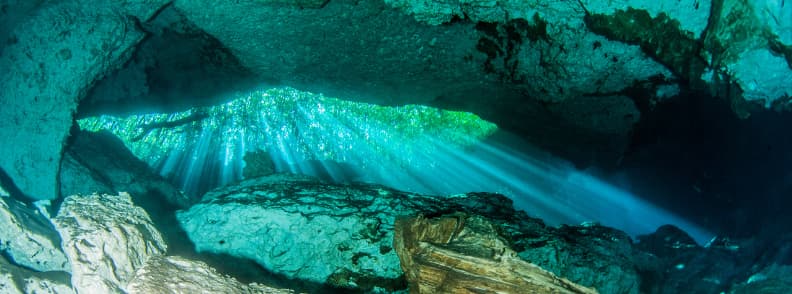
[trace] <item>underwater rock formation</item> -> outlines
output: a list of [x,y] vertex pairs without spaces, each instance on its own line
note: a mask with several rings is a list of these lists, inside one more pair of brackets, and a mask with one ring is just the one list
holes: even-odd
[[775,265],[765,268],[748,278],[745,282],[736,285],[727,293],[734,294],[763,294],[784,293],[792,289],[792,266],[788,265]]
[[249,284],[242,284],[233,278],[220,274],[214,269],[202,262],[174,256],[156,256],[151,258],[136,272],[135,276],[129,283],[126,289],[128,293],[152,294],[157,293],[225,293],[233,294],[252,293],[288,294],[295,292],[285,289],[278,289],[255,283]]
[[260,150],[255,150],[244,153],[243,160],[245,163],[242,174],[242,177],[246,179],[251,178],[266,176],[270,175],[276,172],[275,167],[270,155],[266,151]]
[[123,191],[135,197],[135,203],[168,203],[173,206],[183,208],[189,207],[192,201],[185,196],[170,183],[160,176],[154,173],[151,167],[133,155],[116,136],[106,131],[96,132],[79,131],[73,135],[64,155],[59,177],[61,195],[68,195],[113,194]]
[[76,293],[70,285],[69,276],[67,273],[59,272],[42,272],[34,271],[9,263],[1,253],[0,256],[0,293],[16,294],[29,293],[44,293],[67,294]]
[[395,290],[405,286],[398,258],[392,247],[394,222],[398,216],[435,215],[457,212],[463,212],[485,216],[494,224],[523,260],[536,264],[576,283],[596,288],[605,293],[638,293],[639,280],[631,261],[631,242],[623,233],[608,229],[593,230],[584,228],[575,231],[551,228],[513,208],[510,200],[499,194],[473,193],[450,196],[429,196],[397,191],[383,186],[364,184],[341,185],[322,183],[311,177],[278,173],[272,176],[246,180],[237,184],[220,188],[206,194],[202,202],[176,215],[198,251],[227,254],[254,260],[269,270],[287,277],[351,289],[372,289],[376,287]]
[[70,266],[65,254],[60,248],[60,237],[48,218],[39,211],[9,197],[0,197],[0,235],[0,256],[4,256],[17,265],[36,271],[70,271]]
[[575,284],[557,276],[519,258],[499,235],[492,224],[485,219],[477,216],[454,215],[431,219],[421,217],[398,219],[395,224],[394,248],[399,257],[412,293],[595,293],[599,292]]
[[58,214],[53,221],[63,240],[63,248],[72,266],[72,285],[78,292],[93,293],[111,293],[123,291],[138,269],[144,266],[147,260],[155,256],[163,255],[167,249],[167,245],[147,214],[143,209],[134,205],[129,194],[123,193],[117,195],[73,195],[65,199]]
[[696,244],[688,234],[678,228],[668,225],[660,227],[655,233],[638,237],[635,249],[634,263],[641,276],[641,293],[669,294],[683,292],[694,293],[782,293],[774,289],[792,283],[789,274],[789,262],[792,251],[792,237],[787,233],[768,238],[756,238],[733,240],[723,237],[716,237],[702,247]]
[[41,4],[16,25],[4,40],[0,60],[0,115],[0,137],[4,138],[0,143],[3,154],[0,158],[0,166],[27,197],[34,199],[53,199],[58,196],[57,177],[62,151],[78,102],[97,79],[120,67],[130,58],[136,44],[146,36],[138,29],[136,23],[150,18],[165,1],[131,1],[60,1]]
[[568,279],[578,284],[595,288],[602,293],[640,293],[640,283],[641,279],[632,258],[634,252],[630,238],[623,232],[610,228],[593,224],[584,224],[577,226],[562,226],[558,228],[539,226],[527,228],[522,228],[512,236],[512,246],[518,253],[519,257],[557,275]]
[[398,259],[392,248],[393,224],[397,216],[467,210],[484,213],[507,208],[498,203],[511,203],[501,196],[486,194],[463,195],[441,199],[396,191],[382,186],[372,185],[336,185],[319,182],[315,178],[286,174],[277,174],[273,176],[251,179],[207,193],[202,202],[176,215],[198,250],[253,259],[267,269],[290,278],[295,278],[345,288],[370,289],[377,287],[394,290],[404,286]]

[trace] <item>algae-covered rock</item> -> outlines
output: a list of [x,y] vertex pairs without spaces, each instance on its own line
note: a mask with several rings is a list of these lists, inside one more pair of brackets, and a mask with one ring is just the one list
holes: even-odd
[[72,267],[72,285],[78,292],[93,293],[110,293],[124,291],[128,282],[135,276],[135,272],[145,264],[148,259],[165,253],[167,245],[146,212],[132,203],[131,196],[125,193],[118,195],[73,195],[65,199],[58,214],[53,221],[63,240],[63,247]]

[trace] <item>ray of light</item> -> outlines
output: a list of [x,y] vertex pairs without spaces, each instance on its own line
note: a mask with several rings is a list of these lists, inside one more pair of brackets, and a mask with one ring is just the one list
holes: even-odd
[[133,152],[163,174],[179,182],[186,193],[198,196],[208,189],[241,179],[245,153],[263,149],[268,153],[277,171],[307,174],[338,183],[357,181],[372,182],[411,192],[444,195],[475,191],[500,193],[511,197],[518,208],[553,225],[594,221],[621,229],[634,236],[653,232],[658,226],[669,223],[682,227],[701,243],[712,237],[708,232],[588,173],[576,169],[570,164],[516,140],[483,140],[495,132],[496,126],[472,114],[441,110],[423,106],[386,107],[340,100],[286,88],[248,92],[226,104],[171,114],[155,114],[132,116],[126,118],[100,117],[80,120],[81,127],[90,130],[106,129],[118,135]]

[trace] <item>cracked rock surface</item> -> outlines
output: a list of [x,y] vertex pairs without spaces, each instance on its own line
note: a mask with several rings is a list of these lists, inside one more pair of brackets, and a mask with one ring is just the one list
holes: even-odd
[[[326,284],[341,288],[370,290],[376,287],[391,290],[406,288],[398,257],[392,247],[395,219],[400,216],[435,215],[462,211],[487,216],[504,236],[520,257],[581,285],[597,288],[604,292],[638,293],[638,279],[633,266],[629,263],[632,249],[628,239],[616,239],[603,242],[598,246],[620,251],[613,253],[584,250],[591,238],[597,241],[599,230],[568,237],[561,231],[547,227],[539,220],[528,217],[523,211],[514,211],[510,200],[498,194],[472,193],[453,196],[428,196],[397,191],[383,186],[362,184],[342,185],[326,184],[309,177],[284,174],[277,174],[273,176],[251,179],[207,193],[202,202],[177,215],[182,226],[199,251],[222,253],[254,260],[272,272],[291,278]],[[605,265],[610,266],[608,271],[599,271]],[[544,255],[558,258],[537,258]],[[580,250],[574,253],[564,253],[570,250]]]
[[146,212],[132,203],[130,195],[122,193],[118,195],[75,195],[67,197],[64,201],[57,216],[53,220],[63,240],[63,247],[72,266],[72,285],[79,293],[111,293],[123,291],[138,269],[142,267],[149,258],[166,253],[167,245]]
[[70,265],[64,253],[60,248],[61,241],[58,233],[48,219],[37,210],[23,203],[8,197],[0,197],[0,235],[0,255],[5,256],[18,265],[37,271],[70,271]]
[[36,293],[43,293],[66,294],[76,293],[70,285],[68,273],[60,272],[42,272],[32,271],[8,262],[4,256],[0,255],[0,292],[9,294]]

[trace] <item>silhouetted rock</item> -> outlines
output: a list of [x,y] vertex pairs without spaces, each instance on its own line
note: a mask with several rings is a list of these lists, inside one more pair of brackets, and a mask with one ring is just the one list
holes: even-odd
[[126,192],[133,196],[137,204],[156,205],[166,205],[184,208],[190,205],[191,201],[165,179],[153,172],[152,168],[132,154],[118,138],[111,133],[106,131],[95,132],[79,131],[71,138],[70,143],[64,155],[60,173],[60,194],[65,195],[116,194],[120,192]]

